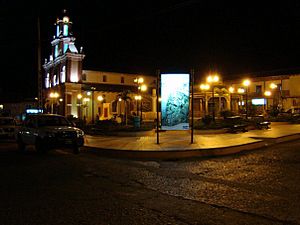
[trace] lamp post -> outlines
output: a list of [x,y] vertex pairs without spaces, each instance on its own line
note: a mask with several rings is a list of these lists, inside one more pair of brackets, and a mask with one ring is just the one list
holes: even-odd
[[[136,101],[137,107],[139,103],[138,103],[141,99],[141,95],[137,95],[134,97]],[[138,106],[137,108],[137,117],[138,115],[138,111],[139,113]]]
[[[99,95],[97,98],[97,100],[101,103],[102,103],[104,99],[102,95]],[[100,115],[99,109],[98,111],[98,115],[97,113],[98,117],[97,119],[99,120],[100,116],[99,113]],[[98,109],[98,106],[97,107]],[[101,108],[102,110],[102,107]]]
[[207,103],[206,96],[206,91],[210,89],[210,85],[208,84],[201,84],[200,86],[200,90],[204,91],[204,115],[206,115],[206,110],[207,112],[206,107],[206,101]]
[[234,92],[234,87],[229,87],[230,103],[230,110],[233,111],[232,108],[233,108],[232,105],[232,95]]
[[94,91],[97,89],[95,87],[91,87],[92,102],[92,124],[94,124],[94,100],[95,102],[94,97]]
[[214,84],[218,82],[219,82],[219,77],[216,73],[215,75],[209,75],[207,78],[207,83],[210,83],[212,87],[212,91],[213,105],[213,121],[215,121],[215,106],[214,91]]
[[246,92],[246,120],[248,117],[248,86],[250,85],[250,81],[251,80],[247,79],[243,81],[243,86],[245,86]]
[[272,94],[270,90],[269,92],[268,90],[264,92],[264,96],[266,96],[266,107],[265,111],[268,110],[268,96],[269,98]]
[[53,110],[54,104],[55,101],[56,103],[58,96],[59,98],[59,94],[56,92],[51,92],[49,95],[49,96],[51,100],[51,114],[55,113],[54,112],[54,108]]
[[[238,92],[241,96],[245,93],[245,89],[243,88],[238,88],[237,92],[238,90]],[[242,101],[238,101],[241,103],[238,105],[243,105],[243,98]]]
[[[137,87],[137,95],[139,95],[141,88],[142,83],[143,85],[144,79],[143,77],[138,77],[134,79],[134,83],[136,83]],[[139,109],[138,111],[139,106],[137,101],[137,115],[138,117],[138,113]]]
[[[273,90],[277,88],[277,84],[273,83],[271,83],[270,86],[271,89]],[[272,101],[273,99],[272,103],[274,108],[275,103],[274,104],[275,100],[275,96],[278,96],[274,94]],[[277,105],[276,106],[276,109],[278,105],[278,101],[276,101]]]
[[84,99],[83,97],[83,103],[84,103],[86,108],[84,120],[86,120],[86,118],[88,115],[88,103],[90,100],[90,98],[89,97],[85,97]]
[[[143,83],[140,87],[141,92],[143,92],[147,91],[147,86],[144,84]],[[140,109],[141,113],[141,117],[140,121],[142,122],[142,103],[143,105],[142,99],[142,95],[140,98],[140,107],[141,105]]]
[[78,110],[79,108],[78,113],[79,115],[78,116],[80,120],[82,116],[82,114],[81,110],[83,109],[81,109],[82,105],[81,100],[83,96],[81,95],[83,94],[79,94],[77,95],[78,105]]

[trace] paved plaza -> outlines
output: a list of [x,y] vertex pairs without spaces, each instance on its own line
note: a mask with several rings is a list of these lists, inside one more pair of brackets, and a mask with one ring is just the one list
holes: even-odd
[[[297,139],[300,137],[300,124],[292,124],[272,123],[271,129],[265,130],[250,130],[244,133],[217,133],[194,132],[194,143],[191,145],[191,136],[190,131],[172,131],[160,132],[159,137],[160,144],[156,144],[156,133],[154,132],[148,136],[138,137],[103,136],[99,135],[94,136],[88,135],[86,137],[86,142],[85,146],[91,149],[98,150],[104,150],[133,152],[137,153],[138,152],[157,153],[167,153],[174,152],[178,154],[180,152],[186,156],[186,151],[195,156],[193,151],[197,151],[201,156],[201,152],[205,152],[205,155],[209,155],[209,151],[213,155],[217,155],[238,152],[245,150],[249,150],[266,146],[275,143]],[[237,148],[237,150],[232,152],[232,148]],[[217,153],[213,151],[219,151]]]

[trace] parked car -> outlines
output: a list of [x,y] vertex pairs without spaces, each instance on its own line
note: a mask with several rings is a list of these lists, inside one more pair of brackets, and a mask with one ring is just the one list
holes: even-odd
[[11,117],[0,117],[0,137],[3,138],[14,138],[16,126],[16,121]]
[[295,114],[300,114],[300,107],[298,106],[294,106],[290,108],[285,111],[286,113]]
[[74,127],[74,125],[63,116],[59,115],[51,114],[37,114],[33,115],[29,115],[24,122],[23,126],[20,127],[16,135],[16,139],[18,146],[19,150],[25,150],[26,145],[35,145],[36,150],[40,152],[55,148],[62,147],[72,148],[74,153],[79,153],[79,149],[84,143],[84,133],[81,129]]

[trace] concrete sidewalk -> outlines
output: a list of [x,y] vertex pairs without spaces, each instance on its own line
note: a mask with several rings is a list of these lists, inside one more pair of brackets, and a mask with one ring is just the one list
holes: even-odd
[[154,132],[152,136],[138,137],[94,136],[87,135],[85,147],[89,150],[101,154],[118,157],[141,158],[169,159],[176,158],[181,158],[201,156],[210,156],[231,154],[247,150],[251,150],[278,143],[285,141],[295,140],[300,138],[300,124],[293,125],[289,124],[272,123],[270,130],[251,130],[245,133],[241,133],[233,134],[229,133],[219,134],[194,134],[194,143],[190,145],[191,139],[190,131],[169,131],[160,133],[160,144],[156,144],[156,135]]

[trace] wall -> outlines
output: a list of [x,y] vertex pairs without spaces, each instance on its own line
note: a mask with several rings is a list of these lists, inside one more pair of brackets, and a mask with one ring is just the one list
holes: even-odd
[[[143,75],[144,74],[133,74],[119,73],[109,72],[99,71],[83,70],[82,74],[85,74],[86,78],[83,82],[84,83],[101,83],[106,84],[135,85],[134,80],[137,77],[143,77],[144,79],[144,83],[148,86],[154,86],[154,82],[156,79],[155,77]],[[103,82],[103,76],[106,76],[106,82]],[[121,77],[124,77],[124,83],[121,83]]]

